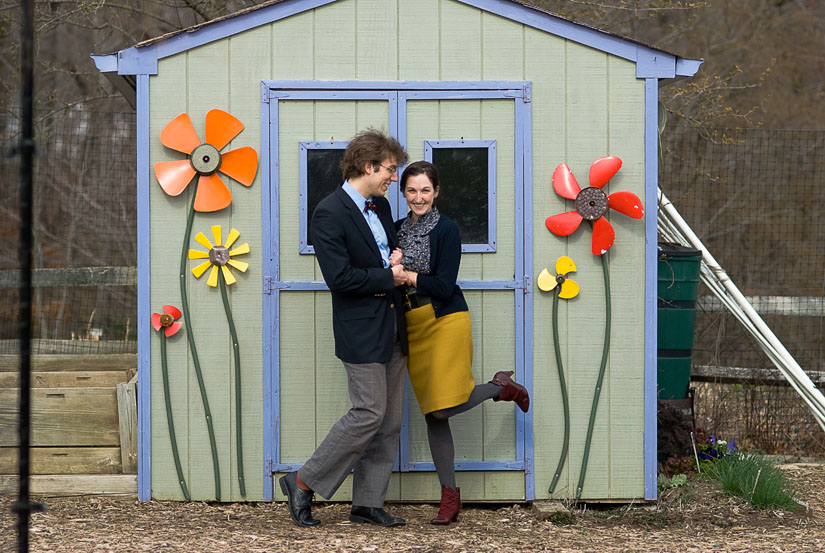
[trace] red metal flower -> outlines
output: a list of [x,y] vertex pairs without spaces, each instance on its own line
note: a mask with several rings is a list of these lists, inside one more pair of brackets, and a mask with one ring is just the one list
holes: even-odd
[[610,208],[636,219],[641,219],[645,213],[640,199],[634,194],[628,191],[619,191],[608,196],[602,189],[621,167],[622,161],[619,157],[610,156],[598,159],[591,166],[589,174],[590,187],[581,189],[567,164],[559,164],[554,172],[552,180],[554,189],[560,196],[575,201],[576,210],[548,217],[545,222],[546,227],[553,233],[560,236],[568,236],[576,230],[584,219],[593,222],[593,233],[591,250],[594,255],[603,255],[612,247],[615,237],[614,228],[604,216]]
[[163,308],[164,314],[157,313],[153,313],[152,318],[152,325],[155,330],[160,331],[163,327],[166,337],[170,337],[179,331],[182,326],[181,322],[177,321],[182,315],[181,311],[175,307],[170,305],[164,305]]

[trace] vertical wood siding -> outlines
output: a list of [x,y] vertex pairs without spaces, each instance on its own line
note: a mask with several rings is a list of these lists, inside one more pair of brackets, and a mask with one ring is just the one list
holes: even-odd
[[[450,0],[344,0],[159,61],[159,75],[151,77],[151,162],[181,158],[160,145],[158,137],[164,125],[181,112],[189,113],[202,139],[205,112],[217,106],[242,120],[247,129],[223,151],[247,145],[260,149],[260,81],[273,79],[334,80],[523,80],[532,81],[534,278],[544,265],[552,270],[557,256],[570,255],[577,264],[581,296],[560,306],[561,344],[571,402],[572,429],[569,457],[556,496],[574,495],[602,344],[604,298],[601,263],[590,252],[591,233],[586,224],[567,240],[552,235],[543,227],[546,216],[574,209],[552,191],[551,178],[555,165],[566,162],[584,187],[591,162],[604,155],[619,155],[625,164],[606,190],[630,190],[644,198],[643,82],[636,79],[634,64]],[[583,497],[589,498],[630,498],[643,496],[644,224],[619,214],[610,214],[617,240],[609,255],[614,312],[611,353],[600,403]],[[305,459],[348,405],[345,373],[333,353],[330,304],[327,292],[292,292],[280,294],[281,370],[281,461],[294,463]],[[408,145],[411,159],[423,159],[423,139],[497,138],[498,252],[464,255],[460,279],[513,279],[515,233],[512,144],[499,137],[512,135],[512,101],[409,101]],[[196,214],[193,234],[217,224],[238,229],[251,248],[250,270],[228,289],[241,341],[244,445],[247,499],[262,498],[262,275],[260,175],[248,189],[232,181],[233,206],[214,214]],[[386,102],[293,102],[281,102],[280,213],[281,277],[285,280],[323,280],[312,256],[298,255],[298,140],[345,140],[370,123],[384,126],[388,115]],[[235,461],[233,357],[219,291],[192,277],[187,263],[189,302],[218,442],[224,499],[239,499]],[[546,498],[562,443],[562,410],[552,344],[552,297],[534,288],[532,334],[534,347],[533,412],[536,498]],[[212,467],[200,396],[183,332],[167,344],[176,428],[184,471],[194,499],[209,499],[213,494]],[[151,177],[152,311],[169,302],[180,307],[178,265],[191,191],[174,198],[167,197]],[[513,291],[469,291],[467,295],[474,327],[476,382],[486,382],[495,371],[512,368],[515,356]],[[513,406],[491,403],[454,419],[457,459],[490,460],[514,458]],[[166,426],[157,338],[152,338],[152,493],[155,498],[180,499]],[[517,499],[524,496],[523,472],[472,472],[457,477],[467,499]],[[387,498],[411,500],[436,498],[439,486],[433,473],[394,474]],[[425,431],[416,403],[411,404],[411,459],[429,460]],[[346,484],[335,498],[346,501],[350,492]],[[462,123],[470,117],[480,123],[469,129]]]

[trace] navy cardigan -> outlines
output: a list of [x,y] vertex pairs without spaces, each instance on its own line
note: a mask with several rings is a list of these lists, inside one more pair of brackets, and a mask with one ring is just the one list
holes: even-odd
[[[418,274],[416,290],[421,294],[431,298],[436,317],[440,317],[455,312],[468,311],[468,307],[460,287],[456,284],[461,256],[461,240],[458,226],[447,216],[441,214],[438,222],[429,235],[430,241],[430,257],[431,273],[428,275]],[[397,231],[405,219],[401,219],[395,223]]]

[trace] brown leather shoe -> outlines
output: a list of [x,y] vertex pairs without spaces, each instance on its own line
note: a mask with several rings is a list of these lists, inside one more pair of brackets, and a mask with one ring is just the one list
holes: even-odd
[[442,492],[439,511],[436,518],[432,519],[430,524],[437,525],[448,525],[452,522],[457,522],[459,513],[461,509],[460,488],[453,489],[442,484]]
[[509,378],[514,374],[513,371],[498,371],[490,382],[502,387],[498,398],[493,401],[514,401],[525,414],[528,410],[530,401],[528,392],[526,388]]

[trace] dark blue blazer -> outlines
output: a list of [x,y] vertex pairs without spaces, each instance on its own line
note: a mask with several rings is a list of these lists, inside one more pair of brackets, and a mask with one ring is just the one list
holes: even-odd
[[[430,248],[430,260],[431,270],[429,275],[418,274],[416,292],[430,297],[436,317],[440,317],[451,313],[469,310],[462,292],[457,282],[461,256],[461,240],[458,225],[441,212],[438,222],[429,234]],[[400,229],[405,218],[396,222],[396,230]]]
[[[389,362],[392,356],[396,325],[400,336],[403,353],[407,354],[407,340],[401,288],[395,286],[391,270],[384,267],[378,247],[362,212],[342,188],[338,188],[319,203],[312,216],[311,236],[317,260],[325,281],[331,292],[335,355],[344,362],[351,363]],[[397,247],[397,239],[389,203],[384,197],[375,198],[379,218],[386,232],[391,251]]]

